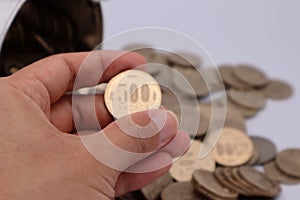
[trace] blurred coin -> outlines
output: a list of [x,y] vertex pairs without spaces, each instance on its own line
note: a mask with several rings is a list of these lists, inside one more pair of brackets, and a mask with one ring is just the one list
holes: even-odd
[[128,70],[119,74],[110,80],[106,87],[104,98],[106,106],[109,112],[117,119],[123,116],[128,114],[145,110],[156,109],[160,108],[162,96],[159,84],[156,81],[152,76],[145,72],[138,70]]
[[209,94],[209,90],[207,85],[203,77],[196,69],[192,68],[187,68],[189,69],[179,67],[174,65],[173,69],[177,71],[173,73],[173,83],[176,88],[181,91],[185,93],[189,96],[193,97],[198,96],[196,97],[201,97],[205,96]]
[[235,184],[231,183],[231,180],[227,179],[227,178],[224,173],[224,168],[222,167],[218,167],[215,171],[214,173],[215,177],[218,181],[220,184],[229,189],[232,191],[236,192],[240,194],[246,195],[248,195],[246,196],[251,195],[245,191],[241,188],[239,187],[241,186],[236,187]]
[[213,151],[214,158],[216,159],[217,163],[218,163],[224,166],[231,166],[229,167],[238,166],[244,164],[252,157],[253,153],[253,144],[249,137],[243,132],[237,129],[229,128],[224,128],[222,131],[221,135]]
[[142,188],[141,191],[145,198],[149,200],[154,200],[159,199],[161,193],[164,189],[165,188],[169,185],[173,183],[174,183],[172,178],[169,173],[168,173],[163,176],[159,178],[150,184]]
[[[191,105],[187,104],[183,104],[176,107],[173,107],[172,111],[176,114],[177,117],[180,121],[180,129],[183,130],[187,131],[190,135],[192,137],[196,137],[198,138],[204,136],[207,132],[209,127],[210,121],[202,112],[198,113],[198,111]],[[187,114],[183,115],[182,111],[185,110],[186,113]],[[197,131],[196,133],[192,133],[191,130],[195,130]],[[195,118],[196,115],[200,115],[198,119]],[[198,120],[198,123],[195,122]]]
[[161,194],[161,199],[164,200],[199,200],[203,199],[194,191],[194,188],[191,182],[181,182],[177,183],[174,183],[170,185],[163,190]]
[[251,86],[239,80],[235,75],[233,71],[234,67],[230,65],[223,65],[219,67],[219,71],[220,73],[224,83],[227,87],[232,88],[239,90],[247,90],[251,89]]
[[206,134],[208,130],[210,123],[210,119],[208,119],[205,115],[200,113],[200,118],[199,125],[198,129],[197,136],[200,137]]
[[288,175],[300,178],[300,149],[286,149],[278,154],[276,158],[276,163],[279,169],[281,170]]
[[255,87],[261,87],[265,86],[268,82],[268,79],[264,72],[263,72],[255,67],[249,65],[241,64],[236,67],[235,67],[233,71],[235,76],[240,80],[246,84]]
[[259,111],[260,110],[250,109],[246,108],[239,105],[238,105],[231,100],[232,99],[227,98],[227,101],[228,107],[233,109],[239,112],[246,118],[250,118],[256,116]]
[[213,196],[217,199],[228,199],[226,200],[233,199],[237,199],[238,197],[238,193],[231,191],[227,188],[221,185],[214,176],[213,172],[209,172],[204,170],[196,170],[193,174],[192,182],[196,190],[200,193],[209,197],[209,198],[214,199]]
[[260,153],[260,149],[257,145],[256,143],[252,143],[254,144],[254,149],[253,154],[251,158],[245,165],[254,165],[258,163],[261,156]]
[[236,180],[233,176],[232,171],[235,168],[231,168],[225,167],[227,168],[223,168],[223,174],[226,179],[226,180],[231,186],[235,188],[236,189],[232,191],[236,191],[236,192],[246,196],[250,196],[254,194],[253,193],[251,189],[249,189],[249,187],[242,186],[242,184]]
[[[154,52],[154,48],[150,47],[152,46],[146,43],[130,43],[132,44],[128,44],[122,47],[123,50],[130,51],[141,51],[143,52],[145,49],[145,52],[152,52],[152,53]],[[143,53],[141,53],[142,54],[143,56]]]
[[253,187],[257,188],[265,193],[265,195],[263,196],[269,197],[273,197],[278,196],[281,191],[280,185],[276,182],[271,180],[264,174],[253,168],[253,167],[243,166],[239,168],[238,172],[241,177],[248,183],[252,185]]
[[208,87],[211,93],[212,92],[216,92],[221,90],[225,88],[221,77],[219,73],[219,70],[213,67],[209,68],[203,69],[201,69],[201,73],[205,80]]
[[[174,112],[175,112],[174,109],[178,107],[180,107],[178,100],[175,93],[174,92],[176,91],[170,91],[172,90],[166,87],[162,86],[161,85],[162,91],[162,104],[161,102],[162,106],[163,106],[167,109],[169,109],[173,111]],[[180,115],[176,117],[178,117],[179,120],[181,115]],[[177,93],[177,91],[176,90],[177,95],[181,95]]]
[[[150,58],[149,56],[147,59],[148,64],[149,63],[153,63],[155,64],[152,68],[151,66],[153,65],[149,65],[146,70],[149,73],[154,76],[155,76],[161,72],[161,70],[166,70],[161,68],[165,68],[169,67],[168,65],[167,58],[167,54],[162,52],[153,52],[153,53]],[[156,65],[159,64],[161,65]]]
[[260,92],[252,91],[239,91],[232,89],[228,91],[228,98],[229,98],[235,103],[248,109],[258,110],[264,108],[266,104],[266,99]]
[[262,90],[266,97],[272,99],[279,99],[277,100],[289,98],[293,94],[293,90],[292,86],[285,82],[280,80],[271,80],[266,87]]
[[259,149],[260,155],[259,159],[256,164],[263,164],[274,159],[275,158],[277,153],[277,149],[274,143],[268,139],[260,136],[252,136],[250,137],[254,145],[254,147]]
[[241,130],[241,131],[246,133],[246,123],[245,119],[239,111],[235,110],[230,107],[227,107],[226,113],[226,117],[224,127],[234,128],[237,129]]
[[264,191],[259,190],[261,189],[255,188],[251,185],[252,184],[247,183],[243,178],[242,179],[238,172],[239,170],[239,168],[231,168],[230,170],[231,176],[239,185],[242,189],[248,193],[248,196],[257,196],[264,195]]
[[264,170],[267,177],[274,181],[276,181],[280,183],[291,185],[295,184],[299,184],[300,182],[300,178],[295,177],[291,176],[288,175],[283,172],[279,169],[278,170],[277,164],[273,161],[271,162],[269,162],[264,165]]
[[173,65],[175,65],[183,67],[196,67],[196,68],[200,67],[201,61],[201,60],[198,56],[193,53],[189,52],[177,51],[179,52],[171,53],[169,56],[169,61],[173,67]]
[[[246,132],[247,128],[246,127],[246,121],[242,114],[237,110],[232,107],[226,106],[228,107],[225,107],[227,103],[223,102],[223,97],[222,100],[213,100],[215,105],[217,104],[218,107],[215,106],[213,109],[215,114],[214,123],[224,123],[224,127],[235,128],[240,130],[244,132]],[[204,115],[207,119],[211,119],[212,106],[211,104],[207,104],[207,105],[201,103],[199,106],[200,108],[200,113]],[[216,101],[222,101],[217,103]]]
[[190,148],[187,153],[174,162],[172,168],[170,169],[170,173],[173,178],[179,182],[191,181],[192,175],[195,170],[200,169],[206,170],[209,171],[214,171],[216,166],[215,160],[211,154],[210,154],[206,157],[204,159],[200,159],[199,157],[200,149],[202,144],[200,141],[194,140],[192,143]]

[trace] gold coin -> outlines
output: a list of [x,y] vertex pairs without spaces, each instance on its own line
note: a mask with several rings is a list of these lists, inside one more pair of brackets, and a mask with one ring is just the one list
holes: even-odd
[[200,169],[213,172],[215,169],[216,165],[215,160],[212,155],[213,154],[209,154],[206,158],[202,159],[199,158],[199,154],[202,143],[200,141],[194,140],[192,143],[190,148],[188,152],[177,160],[178,161],[175,161],[171,169],[170,168],[170,173],[173,178],[179,182],[191,181],[193,172],[198,169]]
[[145,72],[138,70],[128,70],[121,73],[111,79],[107,85],[104,96],[106,106],[108,110],[116,119],[129,114],[146,110],[153,109],[157,109],[161,106],[162,96],[160,87],[157,82],[152,76]]
[[249,65],[242,64],[236,67],[235,67],[233,71],[235,76],[241,81],[244,83],[253,87],[260,87],[265,86],[268,82],[267,76],[263,72],[258,69],[254,67]]
[[220,138],[213,151],[213,154],[216,161],[220,164],[224,166],[232,167],[237,166],[244,164],[252,157],[254,149],[253,144],[250,138],[243,132],[239,130],[231,128],[224,128],[222,131]]

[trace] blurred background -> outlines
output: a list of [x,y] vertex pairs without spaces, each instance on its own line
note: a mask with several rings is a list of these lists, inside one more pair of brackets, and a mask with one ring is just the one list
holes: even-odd
[[[249,120],[247,126],[249,134],[266,136],[274,141],[280,150],[291,147],[300,147],[299,117],[300,111],[300,77],[300,64],[299,60],[300,54],[300,0],[290,0],[285,1],[277,0],[248,0],[244,1],[234,0],[219,1],[215,0],[206,1],[200,0],[179,1],[169,0],[160,0],[144,1],[136,0],[126,1],[111,0],[102,2],[104,26],[104,40],[129,29],[148,27],[158,27],[174,29],[193,38],[205,48],[217,65],[224,64],[250,63],[265,71],[269,77],[282,79],[287,81],[294,86],[294,96],[286,101],[275,101],[269,100],[265,109],[255,117]],[[278,199],[283,200],[296,199],[300,193],[300,185],[296,186],[283,186],[283,192]]]
[[[122,32],[137,28],[150,27],[168,28],[182,33],[192,38],[203,46],[217,65],[245,63],[253,64],[264,71],[269,77],[281,79],[290,83],[294,89],[293,97],[284,101],[269,100],[266,108],[255,117],[247,121],[248,132],[252,135],[261,135],[271,139],[277,146],[279,151],[288,148],[296,147],[300,149],[300,134],[298,129],[300,108],[300,77],[299,59],[300,45],[300,11],[300,0],[266,0],[262,1],[256,0],[247,0],[243,1],[235,0],[218,1],[214,0],[207,1],[199,0],[180,1],[168,0],[155,0],[147,1],[133,0],[129,1],[113,0],[101,1],[102,12],[96,4],[84,5],[94,13],[91,18],[86,21],[96,20],[98,16],[102,15],[104,28],[103,39],[107,39]],[[71,51],[82,51],[92,49],[102,40],[102,20],[93,22],[101,26],[81,27],[83,35],[76,35],[76,31],[65,31],[63,36],[57,31],[57,38],[65,37],[73,40],[62,40],[57,42],[55,48],[59,50],[55,52],[38,36],[43,36],[45,30],[34,30],[34,33],[38,33],[35,38],[36,46],[35,50],[36,58],[55,53]],[[283,186],[283,192],[278,199],[282,200],[295,199],[300,193],[300,185],[296,186]],[[0,28],[5,27],[6,23],[3,19],[8,14],[0,11]],[[9,63],[10,60],[15,60],[15,58],[5,57],[8,66],[15,65],[18,69],[19,63]],[[14,44],[19,50],[24,52],[28,51],[27,46]],[[20,61],[21,63],[32,62],[27,60],[28,56],[23,56]],[[1,69],[0,73],[9,73],[12,71],[5,69]],[[65,19],[65,16],[55,16],[56,20]],[[5,6],[5,3],[11,0],[1,0],[1,6]],[[7,45],[7,52],[15,50],[9,49],[10,45]],[[25,22],[27,23],[34,27],[34,22]],[[64,41],[70,44],[62,47]],[[116,48],[122,49],[125,43]],[[137,42],[144,42],[139,37]],[[38,24],[45,21],[34,21]],[[60,9],[68,10],[68,6]],[[7,6],[14,7],[13,5],[7,3]],[[33,43],[23,39],[25,45],[26,42]],[[47,0],[42,2],[52,2]],[[12,38],[16,37],[12,33]],[[186,50],[183,45],[182,50]],[[24,27],[27,29],[29,25]],[[89,35],[93,35],[92,39]]]

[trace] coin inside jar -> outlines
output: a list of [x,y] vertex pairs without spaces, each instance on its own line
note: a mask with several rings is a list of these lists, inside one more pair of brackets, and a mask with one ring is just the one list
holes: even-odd
[[105,104],[109,112],[117,119],[121,117],[129,114],[146,110],[157,109],[161,106],[162,96],[160,87],[156,80],[149,74],[145,72],[138,70],[128,70],[121,73],[111,79],[107,85],[104,95]]

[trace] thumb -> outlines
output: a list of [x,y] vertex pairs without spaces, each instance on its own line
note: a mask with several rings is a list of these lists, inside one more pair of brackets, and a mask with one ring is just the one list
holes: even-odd
[[[135,113],[121,118],[110,124],[104,129],[96,134],[81,136],[81,140],[89,152],[100,162],[107,167],[117,172],[118,175],[137,162],[146,158],[169,143],[174,138],[178,131],[178,121],[175,115],[169,111],[159,109],[155,110],[152,110]],[[167,166],[161,166],[162,168]]]

